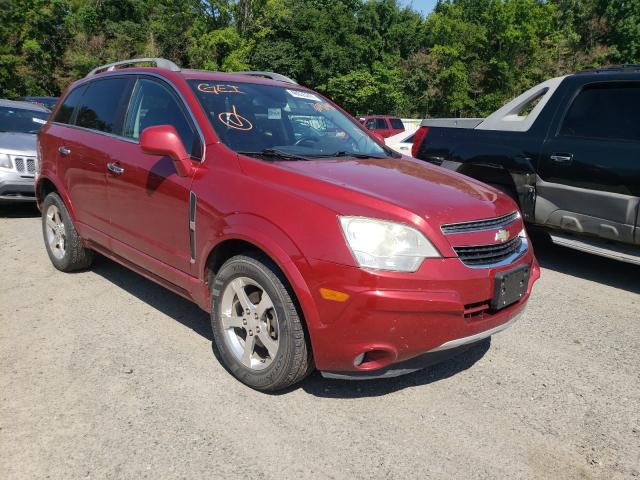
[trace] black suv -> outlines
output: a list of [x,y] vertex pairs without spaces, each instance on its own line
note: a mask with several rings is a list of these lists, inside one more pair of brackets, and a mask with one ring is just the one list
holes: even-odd
[[555,243],[633,263],[640,264],[640,66],[627,66],[589,71],[548,80],[527,91],[485,119],[448,119],[424,120],[414,138],[413,155],[417,158],[452,169],[490,184],[508,193],[519,202],[525,220],[548,231]]

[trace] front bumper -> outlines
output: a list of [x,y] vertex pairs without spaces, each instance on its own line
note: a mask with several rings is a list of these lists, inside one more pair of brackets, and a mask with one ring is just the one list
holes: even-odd
[[509,327],[523,316],[524,312],[522,311],[507,322],[482,332],[472,335],[452,340],[423,354],[401,362],[391,364],[388,366],[380,369],[351,372],[334,372],[322,371],[321,374],[326,378],[353,380],[364,380],[386,378],[391,378],[411,373],[450,359],[465,352],[491,336],[504,330]]
[[[432,360],[449,356],[509,326],[523,313],[534,282],[539,278],[540,270],[530,248],[524,255],[512,264],[496,268],[476,269],[467,267],[457,258],[426,259],[417,272],[410,274],[379,272],[318,261],[313,263],[314,277],[320,279],[311,289],[317,308],[320,325],[309,325],[316,367],[327,376],[341,378],[393,376],[425,367],[419,365],[434,363]],[[516,268],[521,265],[530,265],[531,271],[525,295],[516,303],[497,311],[491,311],[489,304],[492,298],[496,273]],[[346,302],[326,300],[318,293],[322,287],[346,293],[350,296]],[[365,359],[359,364],[362,353]]]
[[10,171],[0,171],[0,203],[19,202],[33,202],[36,200],[35,195],[35,179],[32,177],[22,177],[19,173]]

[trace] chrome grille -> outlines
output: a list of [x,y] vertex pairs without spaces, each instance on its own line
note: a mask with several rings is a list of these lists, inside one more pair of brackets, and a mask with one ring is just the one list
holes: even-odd
[[516,221],[520,216],[519,212],[516,211],[503,216],[487,219],[457,223],[447,224],[441,226],[441,229],[444,234],[452,234],[488,230],[499,229],[507,226]]
[[16,169],[21,176],[28,176],[30,177],[35,176],[37,165],[35,157],[14,157],[14,164]]
[[495,265],[517,254],[521,249],[523,242],[522,237],[516,235],[513,239],[501,244],[496,244],[476,246],[453,247],[455,252],[463,263],[469,266],[474,266]]

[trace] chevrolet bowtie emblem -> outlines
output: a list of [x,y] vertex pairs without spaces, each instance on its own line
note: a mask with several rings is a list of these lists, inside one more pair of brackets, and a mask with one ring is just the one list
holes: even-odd
[[504,242],[506,242],[509,238],[509,232],[506,230],[502,229],[498,231],[497,231],[495,235],[495,241]]

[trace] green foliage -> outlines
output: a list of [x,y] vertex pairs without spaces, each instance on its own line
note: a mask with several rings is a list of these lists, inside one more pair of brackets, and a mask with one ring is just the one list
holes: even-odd
[[226,71],[253,69],[275,71],[289,76],[332,97],[352,113],[385,113],[412,116],[484,116],[532,85],[544,79],[577,70],[616,63],[640,63],[640,0],[439,0],[434,12],[425,17],[393,0],[0,0],[0,98],[27,95],[59,95],[69,82],[82,76],[98,64],[139,56],[163,56],[186,67]]

